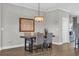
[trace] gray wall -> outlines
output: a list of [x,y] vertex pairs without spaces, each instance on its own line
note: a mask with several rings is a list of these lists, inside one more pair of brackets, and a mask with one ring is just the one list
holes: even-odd
[[[24,35],[24,33],[19,32],[19,19],[20,17],[25,17],[25,18],[34,18],[34,16],[36,16],[37,15],[37,12],[33,10],[30,9],[24,8],[23,7],[15,6],[14,5],[6,4],[3,5],[3,39],[2,40],[4,41],[2,43],[3,43],[3,47],[5,49],[5,48],[17,47],[18,46],[24,45],[24,39],[20,38],[21,35]],[[43,27],[43,24],[41,23],[38,24],[38,22],[35,23],[37,25],[35,25],[35,32],[38,32],[39,31],[39,32],[42,32],[44,27]],[[45,13],[41,12],[41,15],[45,15]],[[42,26],[40,27],[41,24],[42,24]],[[41,29],[40,29],[41,28]]]
[[77,26],[77,17],[73,17],[73,30],[76,30]]
[[[79,16],[75,16],[77,17],[73,17],[73,31],[75,32],[75,36],[76,40],[75,39],[74,44],[75,42],[78,43],[79,35]],[[78,48],[78,44],[76,44],[75,47],[76,48]]]
[[1,3],[0,5],[0,50],[1,48]]

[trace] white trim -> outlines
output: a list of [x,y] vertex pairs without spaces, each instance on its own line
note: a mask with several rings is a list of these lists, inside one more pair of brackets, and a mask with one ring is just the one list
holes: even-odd
[[[20,44],[22,45],[17,45],[4,47],[1,49],[0,47],[0,50],[13,48],[24,46],[24,44]],[[61,45],[65,43],[70,43],[68,42],[52,42],[52,44],[59,45]]]
[[1,47],[0,49],[1,51]]
[[60,45],[67,43],[71,43],[69,42],[52,42],[52,44],[59,45]]
[[45,12],[51,12],[52,11],[59,10],[64,11],[70,13],[70,11],[66,9],[62,8],[57,8],[55,9],[48,10]]
[[[38,9],[29,7],[27,7],[20,5],[12,3],[9,4],[11,5],[22,8],[26,8],[31,10],[38,11]],[[45,10],[40,10],[40,12],[48,12]]]
[[52,44],[58,45],[62,45],[64,43],[60,42],[52,42]]
[[[70,12],[70,11],[64,8],[55,8],[53,9],[49,9],[39,10],[42,12],[50,12],[56,10],[61,10],[66,12]],[[28,7],[27,7],[20,5],[12,3],[9,4],[11,5],[18,6],[22,8],[25,8],[33,10],[38,11],[36,8]]]
[[[52,8],[54,9],[50,9],[46,10],[48,9],[41,10],[41,12],[45,12],[45,13],[57,10],[61,10],[67,12],[72,15],[79,15],[79,12],[73,12],[73,14],[70,10],[63,8]],[[12,3],[9,4],[12,5],[23,8],[27,8],[28,9],[37,11],[37,9],[29,7],[27,7],[20,5]]]
[[24,44],[20,44],[22,45],[18,45],[10,46],[4,47],[0,50],[7,49],[14,48],[24,46]]
[[71,43],[69,42],[63,42],[63,44],[66,43]]

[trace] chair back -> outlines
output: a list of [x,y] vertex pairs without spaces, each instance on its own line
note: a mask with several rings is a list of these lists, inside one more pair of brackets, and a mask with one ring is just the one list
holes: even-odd
[[37,33],[36,37],[36,41],[37,45],[39,45],[43,44],[43,40],[44,42],[43,37],[43,33]]
[[47,43],[52,43],[53,37],[53,33],[48,33],[47,36]]

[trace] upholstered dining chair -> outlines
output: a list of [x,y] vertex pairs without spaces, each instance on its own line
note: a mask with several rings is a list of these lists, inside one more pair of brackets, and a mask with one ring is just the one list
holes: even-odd
[[47,35],[47,39],[48,47],[51,47],[52,49],[52,45],[53,37],[53,33],[48,33]]
[[36,40],[35,38],[33,43],[34,45],[32,46],[36,47],[36,49],[42,48],[41,49],[43,48],[43,40],[44,42],[43,37],[43,33],[38,33],[40,32],[33,34],[36,35]]
[[52,48],[52,43],[53,37],[53,33],[47,33],[47,37],[43,39],[45,40],[44,41],[48,44],[46,44],[47,46],[45,47],[49,48],[48,47]]

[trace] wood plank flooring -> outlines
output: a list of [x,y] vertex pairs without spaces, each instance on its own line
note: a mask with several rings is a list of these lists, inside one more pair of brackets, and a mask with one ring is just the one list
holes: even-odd
[[29,51],[24,51],[24,47],[15,48],[11,49],[8,49],[0,51],[0,56],[78,56],[79,54],[79,49],[75,49],[70,45],[72,44],[64,44],[62,45],[52,45],[52,50],[51,48],[47,49],[49,50],[45,49],[42,51],[41,49],[37,50],[34,50],[33,53],[27,52]]

